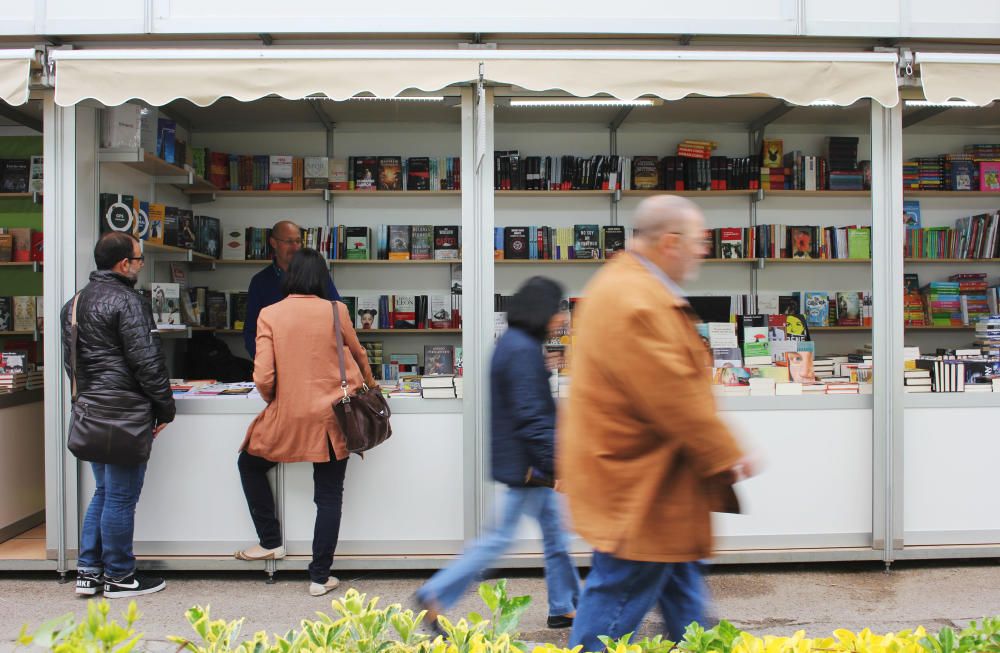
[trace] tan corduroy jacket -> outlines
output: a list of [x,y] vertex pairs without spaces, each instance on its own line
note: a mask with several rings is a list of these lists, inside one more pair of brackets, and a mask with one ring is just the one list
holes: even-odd
[[708,372],[709,354],[695,328],[696,317],[684,299],[672,295],[666,285],[629,252],[608,263],[591,281],[574,316],[574,343],[569,400],[561,410],[557,431],[557,470],[568,497],[573,528],[597,550],[626,560],[669,562],[692,561],[709,556],[712,546],[710,514],[733,497],[728,470],[743,456],[740,448],[717,414]]
[[[262,310],[258,319],[254,368],[254,381],[267,406],[252,422],[240,449],[274,462],[326,462],[330,460],[328,442],[332,445],[336,458],[340,461],[348,456],[344,438],[332,410],[333,403],[342,397],[333,314],[330,302],[312,295],[291,295],[283,300]],[[365,350],[359,341],[345,305],[339,302],[344,347],[343,353],[350,394],[365,384],[375,387]]]

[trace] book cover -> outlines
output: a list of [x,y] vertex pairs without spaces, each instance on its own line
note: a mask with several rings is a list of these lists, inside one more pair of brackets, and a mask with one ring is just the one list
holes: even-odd
[[783,159],[784,155],[783,148],[783,139],[764,139],[762,145],[762,158],[761,163],[762,167],[772,168],[783,167]]
[[504,227],[504,259],[529,259],[528,227]]
[[659,181],[658,158],[655,156],[634,156],[632,162],[632,188],[636,190],[654,190],[659,188]]
[[903,207],[903,221],[906,228],[921,228],[921,213],[919,200],[904,200]]
[[206,312],[207,314],[206,325],[212,328],[221,329],[225,329],[229,328],[229,315],[227,299],[225,293],[209,290],[206,294]]
[[154,203],[149,203],[147,206],[148,227],[146,240],[150,243],[155,244],[164,244],[165,240],[165,219],[166,205]]
[[388,230],[388,260],[410,260],[410,225],[389,225]]
[[328,185],[330,190],[349,190],[348,163],[346,159],[330,158],[328,161]]
[[152,300],[152,311],[157,325],[182,325],[180,309],[180,285],[176,283],[165,283],[153,282],[151,286]]
[[42,262],[44,259],[44,235],[42,231],[31,230],[30,247],[31,250],[30,255],[31,261],[35,261]]
[[[810,340],[810,336],[806,319],[803,314],[790,314],[785,316],[786,321],[785,330],[785,339],[797,341],[801,342]],[[803,350],[800,344],[799,350]]]
[[801,292],[797,291],[791,291],[779,295],[778,302],[779,312],[786,315],[802,313],[801,298]]
[[358,296],[356,301],[355,320],[355,328],[358,330],[370,330],[379,328],[379,315],[380,309],[378,296]]
[[916,273],[904,273],[904,292],[919,292],[920,287],[919,280],[919,275]]
[[430,190],[430,159],[427,157],[412,157],[407,160],[407,176],[406,189],[412,191],[423,191]]
[[133,236],[140,240],[148,240],[149,232],[149,202],[141,201],[137,198],[133,199]]
[[402,190],[402,159],[398,156],[380,156],[378,159],[378,184],[377,189],[381,191],[397,191]]
[[837,322],[838,326],[861,326],[861,315],[862,293],[858,292],[836,292],[837,306]]
[[417,329],[417,311],[416,307],[417,301],[416,296],[412,295],[394,295],[392,299],[392,315],[393,319],[392,328],[399,329]]
[[450,345],[424,345],[424,375],[450,375],[455,373],[455,354],[454,347]]
[[749,366],[751,359],[766,359],[766,362],[770,362],[770,353],[768,337],[768,327],[764,326],[745,326],[743,329],[743,354]]
[[369,231],[369,227],[353,226],[348,226],[344,228],[345,244],[345,258],[349,260],[366,260],[370,258]]
[[867,227],[849,227],[847,230],[848,258],[853,259],[871,259],[871,229]]
[[243,330],[245,326],[247,312],[248,292],[232,292],[229,296],[230,320],[233,329],[238,330]]
[[430,225],[411,225],[411,258],[414,260],[430,260],[433,256],[433,238],[434,228]]
[[177,246],[178,240],[179,218],[179,213],[177,207],[165,206],[164,213],[163,244],[169,246]]
[[594,224],[582,224],[580,225],[574,225],[574,248],[575,258],[580,259],[599,259],[601,251],[600,246],[600,229],[598,225]]
[[785,352],[785,362],[787,363],[789,375],[792,382],[803,383],[814,383],[816,379],[813,368],[813,353],[808,351],[799,351],[795,352]]
[[134,230],[134,218],[133,213],[134,197],[130,195],[101,193],[99,197],[99,204],[100,234],[116,231],[130,233]]
[[311,189],[327,189],[329,185],[329,161],[328,157],[322,156],[309,156],[303,158],[303,188],[308,190]]
[[428,324],[428,328],[437,329],[443,329],[452,328],[453,323],[452,318],[451,295],[439,294],[434,294],[429,296],[428,303],[428,313],[427,318]]
[[12,261],[17,262],[27,262],[31,261],[31,242],[33,230],[27,227],[12,227],[7,229],[12,237]]
[[13,330],[13,301],[11,296],[0,296],[0,332],[11,331]]
[[732,367],[738,368],[743,366],[743,361],[741,352],[738,347],[725,347],[721,348],[713,348],[710,350],[713,358],[713,367],[717,368]]
[[806,322],[807,326],[826,327],[829,313],[829,298],[827,292],[808,291],[804,293],[805,313]]
[[1000,192],[1000,161],[979,161],[979,179],[980,185],[979,190],[982,192]]
[[226,229],[223,235],[222,260],[246,260],[245,231],[240,228],[230,229]]
[[44,169],[42,156],[31,156],[30,161],[30,170],[29,177],[28,192],[38,193],[42,193],[44,189]]
[[375,191],[378,174],[378,158],[374,156],[359,156],[352,158],[353,162],[353,173],[354,189],[362,191]]
[[782,341],[786,340],[787,315],[779,313],[778,314],[768,314],[768,339],[771,341]]
[[158,118],[157,123],[157,148],[156,155],[160,158],[169,163],[175,163],[176,129],[176,125],[175,121],[164,118]]
[[33,331],[36,327],[36,302],[34,296],[12,296],[13,326],[13,331]]
[[433,232],[434,258],[438,260],[457,260],[460,256],[458,235],[459,229],[457,226],[433,226]]
[[610,225],[602,227],[602,231],[604,247],[604,259],[611,259],[615,254],[625,249],[625,227],[622,225]]
[[178,218],[177,221],[177,241],[175,245],[182,248],[194,249],[197,239],[195,231],[193,210],[185,209],[176,209]]
[[814,238],[814,228],[810,226],[793,226],[788,228],[788,241],[790,252],[790,258],[796,259],[817,258],[818,254],[817,244]]
[[294,157],[290,155],[271,155],[269,159],[268,182],[268,189],[273,191],[284,190],[292,190]]
[[720,231],[721,258],[732,259],[736,259],[743,258],[743,233],[741,228],[735,227],[724,227]]
[[12,261],[13,253],[13,236],[8,233],[0,233],[0,262],[8,262]]

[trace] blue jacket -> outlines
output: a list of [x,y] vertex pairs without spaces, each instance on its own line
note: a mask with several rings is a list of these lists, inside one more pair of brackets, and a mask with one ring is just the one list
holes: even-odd
[[512,327],[497,341],[491,364],[491,437],[492,473],[495,480],[514,487],[523,486],[528,467],[532,466],[550,476],[554,476],[554,435],[556,419],[556,405],[551,393],[541,342],[521,329]]
[[[247,311],[243,334],[246,349],[252,361],[255,356],[255,341],[257,329],[257,320],[262,309],[284,299],[284,294],[281,287],[283,273],[279,267],[273,262],[253,276],[250,283],[247,300]],[[327,291],[331,298],[339,301],[340,297],[333,283],[332,278],[328,277]]]

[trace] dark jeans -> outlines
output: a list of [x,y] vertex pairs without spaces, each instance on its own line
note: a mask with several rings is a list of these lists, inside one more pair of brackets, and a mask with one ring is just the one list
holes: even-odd
[[594,551],[591,569],[586,579],[569,641],[569,648],[583,644],[583,651],[601,651],[604,646],[597,637],[603,634],[616,639],[627,633],[637,631],[646,614],[655,604],[659,605],[664,617],[665,636],[674,641],[680,641],[688,625],[694,620],[704,625],[704,612],[708,596],[702,573],[703,562],[666,563],[631,561]]
[[102,573],[114,578],[120,578],[133,573],[135,569],[135,558],[133,552],[133,542],[135,510],[143,486],[146,464],[131,466],[91,463],[96,485],[95,491],[83,521],[80,539],[80,549],[77,568],[80,572],[98,574]]
[[[312,548],[313,556],[308,569],[311,580],[324,584],[328,578],[338,540],[342,511],[343,487],[348,459],[337,461],[331,448],[329,463],[313,463],[314,499],[317,509]],[[238,463],[243,489],[260,544],[264,548],[272,549],[282,545],[281,526],[276,516],[274,497],[266,476],[267,472],[277,463],[244,452],[240,453]]]

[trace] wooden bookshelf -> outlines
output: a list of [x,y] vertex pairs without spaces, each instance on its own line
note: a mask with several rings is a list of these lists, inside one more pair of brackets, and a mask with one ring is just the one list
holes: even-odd
[[424,260],[414,260],[410,259],[404,260],[361,259],[360,259],[328,259],[329,264],[334,266],[351,265],[387,265],[392,266],[397,265],[440,265],[461,264],[461,259],[443,260],[434,259]]
[[959,191],[925,190],[904,190],[904,197],[948,198],[969,197],[984,199],[991,198],[1000,201],[1000,192],[982,191]]
[[562,198],[592,196],[601,196],[610,197],[615,192],[608,190],[580,190],[558,191],[532,190],[497,190],[493,192],[496,196],[513,197],[540,197],[551,198],[555,197]]
[[17,336],[34,336],[35,332],[32,330],[23,331],[25,330],[17,331],[12,330],[10,331],[0,331],[0,337]]
[[370,334],[375,335],[435,335],[458,334],[462,333],[462,329],[447,328],[449,329],[356,329],[356,332],[359,337]]
[[0,199],[34,199],[36,196],[40,198],[43,197],[43,193],[25,192],[7,192],[5,193],[0,193]]
[[602,264],[606,262],[606,259],[570,259],[566,260],[556,259],[494,259],[495,264],[507,265],[511,264],[518,265],[578,265],[582,264],[587,265]]
[[221,335],[242,335],[244,330],[233,329],[215,329],[215,333]]
[[249,197],[253,198],[270,197],[278,198],[301,197],[322,197],[324,193],[323,189],[271,191],[269,190],[229,190],[213,189],[191,189],[184,191],[190,195],[195,195],[214,194],[216,198],[225,197]]
[[168,182],[181,187],[187,192],[211,193],[217,192],[217,188],[206,180],[194,174],[190,169],[169,163],[153,154],[140,150],[127,152],[101,151],[98,155],[98,161],[116,163],[132,169],[152,177],[188,177],[192,178],[192,183],[172,181]]
[[856,198],[861,197],[866,198],[871,196],[871,191],[867,190],[848,190],[844,191],[822,190],[764,190],[763,193],[765,198],[773,196],[776,197],[814,197],[837,198]]
[[20,261],[16,262],[0,262],[0,267],[10,267],[15,268],[20,267],[37,268],[42,266],[44,262],[38,261],[31,261],[25,262]]
[[237,259],[216,259],[212,261],[217,265],[251,265],[261,267],[268,265],[272,263],[271,259],[241,260]]
[[213,257],[185,248],[163,245],[146,241],[141,241],[144,254],[146,253],[161,254],[176,254],[187,257],[189,261],[209,262],[207,263],[218,262]]
[[686,197],[747,197],[756,194],[757,190],[745,189],[737,190],[708,190],[704,191],[692,190],[686,190],[682,191],[674,190],[621,190],[622,196],[629,196],[642,197],[660,195],[672,195]]
[[446,196],[461,196],[462,190],[437,190],[415,191],[404,190],[396,191],[376,191],[342,190],[331,190],[329,194],[337,196],[368,197],[410,197],[419,196],[423,197]]
[[791,258],[766,258],[762,260],[768,263],[798,265],[856,264],[869,265],[872,259],[833,259]]
[[962,259],[956,258],[905,258],[905,263],[931,263],[954,264],[977,264],[1000,263],[1000,258],[994,258],[972,259],[966,258]]
[[816,331],[821,332],[833,332],[872,331],[872,326],[832,326],[816,327],[810,326],[808,328],[810,332]]
[[922,326],[912,325],[904,325],[904,330],[915,330],[938,331],[975,331],[975,325],[960,325],[956,326],[954,325],[944,326],[926,325]]

